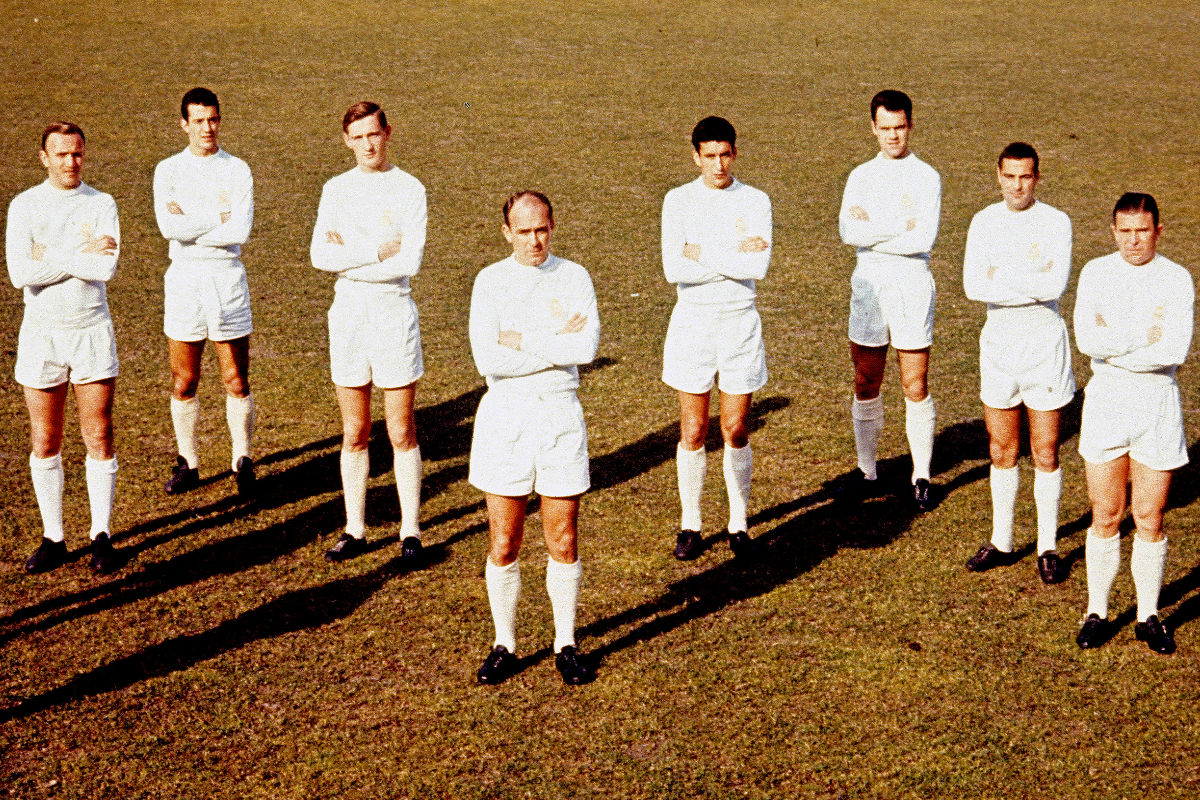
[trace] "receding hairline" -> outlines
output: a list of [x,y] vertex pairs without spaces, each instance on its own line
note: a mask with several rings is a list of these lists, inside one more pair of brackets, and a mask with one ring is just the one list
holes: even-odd
[[544,193],[534,190],[521,190],[509,196],[503,206],[502,213],[505,227],[509,225],[510,211],[520,202],[527,199],[540,204],[547,210],[549,220],[552,224],[554,220],[553,207],[550,200]]
[[46,143],[51,135],[56,134],[67,136],[78,136],[82,143],[86,144],[86,138],[82,129],[78,124],[66,121],[57,121],[47,126],[42,133],[41,140],[40,150],[44,152],[46,148]]

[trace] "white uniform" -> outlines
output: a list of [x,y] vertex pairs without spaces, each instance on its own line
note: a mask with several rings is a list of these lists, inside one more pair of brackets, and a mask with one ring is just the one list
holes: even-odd
[[1078,350],[1091,357],[1093,376],[1086,386],[1078,452],[1090,463],[1103,463],[1125,454],[1149,468],[1164,471],[1178,468],[1188,462],[1176,370],[1186,360],[1193,333],[1193,281],[1187,270],[1159,254],[1142,266],[1129,265],[1118,252],[1091,261],[1081,270],[1074,313],[1074,329]]
[[1040,201],[1021,211],[1011,211],[1003,201],[984,208],[973,217],[968,233],[963,264],[963,284],[966,297],[987,304],[987,320],[980,334],[981,399],[990,408],[1007,409],[1023,404],[1037,411],[1055,411],[1070,402],[1075,390],[1066,325],[1059,314],[1058,302],[1068,282],[1072,241],[1071,221],[1066,214]]
[[[663,382],[677,390],[695,394],[707,394],[718,380],[720,390],[728,394],[749,394],[763,387],[768,377],[760,318],[755,305],[756,281],[765,277],[771,256],[772,220],[770,201],[766,193],[735,180],[725,189],[711,189],[699,178],[666,193],[662,214],[662,258],[666,279],[677,286],[677,303],[672,314],[664,347]],[[749,237],[760,237],[769,244],[763,252],[741,252],[738,245]],[[701,253],[699,262],[683,256],[684,244],[700,245]]]
[[[899,160],[880,155],[854,169],[846,182],[839,218],[841,240],[857,249],[857,264],[851,278],[852,291],[849,328],[850,341],[868,348],[890,344],[898,349],[913,350],[931,347],[935,291],[928,265],[930,252],[936,239],[940,215],[941,184],[938,172],[911,153]],[[868,220],[855,219],[849,211],[853,206],[864,210]]]
[[[20,332],[15,373],[19,384],[45,390],[65,382],[88,383],[114,377],[118,374],[117,352],[106,296],[106,282],[114,276],[118,255],[82,253],[87,240],[104,234],[120,241],[117,209],[112,197],[83,183],[71,190],[58,189],[46,181],[17,195],[9,206],[6,236],[6,256],[9,275],[13,285],[24,290],[25,312]],[[46,248],[41,258],[32,256],[35,244]]]
[[[174,341],[225,341],[241,338],[253,332],[246,271],[240,260],[240,246],[247,241],[253,221],[253,181],[246,163],[220,149],[214,154],[203,158],[186,149],[158,163],[153,180],[155,216],[162,235],[169,240],[170,265],[164,277],[164,333]],[[168,206],[173,201],[184,213],[170,213]],[[229,214],[228,222],[222,222],[222,214]]]
[[[599,337],[599,321],[594,290],[588,272],[579,264],[551,255],[537,268],[520,264],[512,257],[484,268],[475,279],[471,304],[469,329],[473,358],[488,387],[476,415],[470,460],[469,482],[486,493],[522,497],[534,491],[543,496],[566,497],[582,494],[590,485],[586,432],[582,410],[575,393],[579,384],[578,367],[595,359]],[[521,333],[520,351],[498,344],[499,333],[507,330]],[[572,333],[558,333],[575,313],[587,317],[583,330]]]
[[[356,167],[329,180],[323,188],[310,250],[313,267],[338,274],[334,300],[328,314],[332,381],[348,388],[373,384],[386,389],[407,386],[423,376],[423,360],[416,306],[410,296],[409,278],[419,272],[426,238],[427,205],[425,189],[418,179],[394,166],[384,172],[368,172]],[[378,257],[379,246],[401,235],[401,251],[381,262]],[[327,234],[332,231],[341,236],[342,244],[329,242]]]

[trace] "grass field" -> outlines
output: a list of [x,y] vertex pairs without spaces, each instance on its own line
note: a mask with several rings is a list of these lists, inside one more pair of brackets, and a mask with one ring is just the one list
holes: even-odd
[[[1060,539],[1073,573],[1061,587],[1044,587],[1035,575],[1029,462],[1018,508],[1019,567],[975,576],[961,566],[989,530],[986,447],[977,392],[977,336],[984,310],[963,298],[959,273],[967,222],[997,197],[992,159],[1013,138],[1036,143],[1044,161],[1039,197],[1069,212],[1075,225],[1075,267],[1113,249],[1105,216],[1122,190],[1151,190],[1165,212],[1164,255],[1200,266],[1200,152],[1195,133],[1200,15],[1188,2],[815,2],[804,4],[589,3],[242,3],[64,4],[3,0],[6,45],[0,53],[0,198],[43,180],[36,137],[49,120],[73,118],[88,130],[87,180],[118,200],[123,258],[108,291],[119,343],[117,544],[131,561],[114,577],[94,579],[83,560],[32,579],[19,568],[41,532],[26,465],[28,446],[21,389],[8,377],[0,385],[0,798],[631,797],[1194,797],[1200,794],[1200,545],[1196,540],[1200,467],[1178,473],[1166,524],[1172,540],[1162,607],[1180,642],[1177,655],[1159,658],[1132,640],[1133,588],[1124,566],[1113,595],[1122,630],[1100,651],[1080,652],[1072,641],[1086,603],[1082,549],[1088,509],[1076,443],[1078,405],[1068,417]],[[596,684],[567,690],[554,672],[540,537],[528,536],[518,637],[526,669],[496,690],[472,685],[492,632],[483,580],[486,534],[480,495],[465,482],[471,422],[483,385],[470,363],[465,321],[473,274],[506,254],[497,210],[512,189],[542,188],[556,203],[555,250],[588,266],[596,284],[603,326],[600,361],[583,378],[596,488],[584,501],[580,644],[601,660]],[[662,194],[694,176],[686,137],[698,117],[725,114],[740,129],[738,176],[772,195],[775,217],[774,263],[759,292],[773,380],[755,398],[753,531],[766,555],[753,566],[732,563],[723,541],[688,565],[674,561],[676,402],[657,377],[672,295],[657,257]],[[363,97],[383,103],[394,127],[392,157],[429,188],[429,246],[413,292],[421,312],[427,371],[418,394],[428,566],[412,573],[401,568],[387,438],[376,430],[368,513],[375,550],[344,566],[322,560],[343,521],[337,466],[340,425],[327,373],[325,317],[333,282],[307,264],[308,244],[321,183],[353,162],[338,138],[341,111]],[[943,222],[932,265],[940,291],[931,384],[939,412],[935,473],[946,499],[922,518],[891,498],[848,512],[830,505],[826,483],[854,466],[844,325],[852,254],[837,240],[836,211],[846,173],[875,152],[865,105],[875,90],[905,88],[916,101],[914,150],[943,173]],[[260,503],[234,501],[215,362],[202,383],[202,489],[175,499],[160,490],[174,456],[160,305],[166,248],[152,220],[152,167],[186,143],[176,123],[178,97],[197,83],[217,90],[223,103],[222,145],[251,164],[256,179],[256,226],[246,253],[256,316],[251,377],[259,408]],[[77,430],[65,446],[69,546],[84,546],[87,513]],[[883,470],[900,481],[907,470],[899,387],[889,375]],[[11,288],[0,303],[2,370],[11,376],[22,299]],[[1180,372],[1189,442],[1200,443],[1200,379],[1191,368]],[[715,451],[705,501],[706,535],[718,531],[725,500]]]

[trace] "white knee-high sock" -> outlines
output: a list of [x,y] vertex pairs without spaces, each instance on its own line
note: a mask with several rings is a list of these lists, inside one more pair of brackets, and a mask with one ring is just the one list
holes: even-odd
[[365,503],[369,470],[369,455],[367,450],[351,451],[343,449],[340,456],[340,467],[346,515],[346,533],[356,538],[363,538],[365,534]]
[[729,522],[727,530],[731,533],[748,531],[747,511],[751,488],[752,464],[752,453],[749,444],[741,448],[725,446],[723,454],[723,474],[727,492],[729,508]]
[[555,632],[554,651],[559,652],[564,646],[575,645],[575,619],[582,574],[581,562],[578,558],[572,563],[561,563],[548,556],[546,572],[546,589],[551,603],[554,621]]
[[1151,542],[1143,539],[1135,534],[1133,544],[1130,566],[1135,586],[1137,601],[1137,622],[1145,622],[1149,617],[1158,613],[1158,601],[1164,573],[1167,551],[1167,542],[1165,538],[1157,542]]
[[90,537],[94,539],[101,532],[111,533],[111,518],[118,466],[116,457],[106,460],[95,460],[90,455],[85,458],[85,474],[91,517]]
[[170,409],[174,431],[177,443],[177,451],[187,462],[189,468],[194,469],[198,466],[197,444],[198,398],[194,397],[186,400],[179,400],[172,396],[170,402]]
[[701,531],[701,498],[707,467],[707,455],[704,446],[697,450],[688,450],[680,442],[677,446],[677,474],[679,494],[681,506],[681,530]]
[[231,437],[231,459],[232,467],[235,471],[239,458],[250,456],[255,418],[255,405],[253,395],[248,393],[246,397],[240,398],[226,394],[226,412],[227,422]]
[[1005,469],[992,465],[990,469],[990,485],[993,519],[993,528],[991,543],[999,550],[1008,553],[1013,551],[1013,527],[1015,502],[1019,487],[1019,467],[1014,467]]
[[1062,474],[1060,468],[1050,472],[1034,471],[1033,495],[1035,500],[1037,519],[1037,546],[1039,555],[1056,549],[1056,539],[1058,523],[1058,511],[1062,488]]
[[515,636],[515,623],[517,606],[521,587],[519,562],[514,560],[511,564],[503,567],[494,565],[489,557],[486,562],[485,571],[485,579],[495,631],[494,646],[501,645],[507,648],[510,653],[516,653]]
[[1109,595],[1120,565],[1120,537],[1100,538],[1089,528],[1085,542],[1085,557],[1088,591],[1088,614],[1098,614],[1102,620],[1107,618]]
[[31,454],[29,460],[32,482],[43,525],[43,537],[59,542],[64,540],[62,503],[64,478],[61,453],[46,458],[39,458]]
[[419,516],[422,472],[421,456],[419,446],[408,450],[400,450],[393,448],[393,457],[394,474],[401,515],[400,538],[412,537],[420,539]]
[[906,432],[913,463],[912,482],[922,479],[929,480],[936,421],[936,412],[931,395],[927,395],[923,400],[914,402],[905,397],[906,413]]
[[868,480],[877,480],[877,462],[878,442],[884,425],[884,410],[881,396],[868,400],[853,399],[851,411],[857,454],[858,466]]

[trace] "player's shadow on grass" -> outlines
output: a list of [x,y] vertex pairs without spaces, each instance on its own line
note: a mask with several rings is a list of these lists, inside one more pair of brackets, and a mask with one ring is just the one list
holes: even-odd
[[[733,604],[765,594],[801,576],[846,547],[858,549],[885,547],[910,528],[917,511],[907,493],[889,494],[857,503],[834,502],[834,491],[845,478],[844,474],[827,482],[813,492],[754,514],[750,521],[754,529],[771,522],[775,525],[755,538],[756,553],[750,558],[728,558],[705,570],[672,583],[659,597],[583,626],[579,636],[600,639],[618,633],[592,650],[592,657],[600,663],[609,655],[717,613]],[[938,474],[946,472],[964,462],[983,459],[985,463],[960,472],[942,486],[948,492],[987,476],[987,436],[981,419],[952,425],[938,434],[934,451],[940,453]],[[907,485],[912,460],[904,456],[885,460],[879,463],[880,479]],[[529,657],[523,667],[550,656],[546,648]]]
[[[314,629],[348,617],[390,582],[411,570],[398,555],[367,571],[284,594],[201,633],[175,637],[81,673],[62,684],[0,711],[0,723],[28,716],[55,706],[130,687],[147,679],[169,675],[257,641],[299,631]],[[427,547],[417,568],[425,568],[445,561],[451,545],[482,530],[482,523],[459,532],[444,541]],[[254,533],[260,537],[286,536],[285,523]]]
[[[620,485],[676,458],[676,450],[679,439],[679,423],[672,423],[649,433],[609,453],[591,459],[592,491],[601,490]],[[752,403],[747,419],[747,427],[751,433],[766,425],[766,417],[789,406],[790,400],[780,395],[760,399]],[[713,450],[723,447],[718,416],[710,419],[706,449]]]

